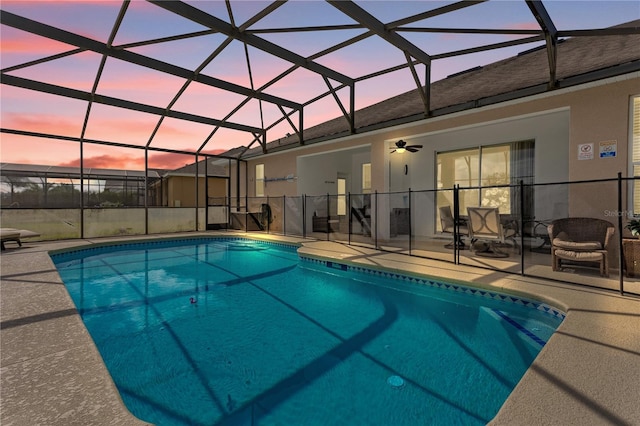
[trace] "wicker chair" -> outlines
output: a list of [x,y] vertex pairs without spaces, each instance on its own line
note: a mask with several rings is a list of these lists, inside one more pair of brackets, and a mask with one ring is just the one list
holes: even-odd
[[574,217],[554,220],[548,227],[549,238],[551,242],[552,268],[555,272],[561,270],[563,261],[575,263],[598,263],[600,268],[600,276],[609,277],[608,247],[611,238],[615,231],[614,225],[606,220],[591,218]]

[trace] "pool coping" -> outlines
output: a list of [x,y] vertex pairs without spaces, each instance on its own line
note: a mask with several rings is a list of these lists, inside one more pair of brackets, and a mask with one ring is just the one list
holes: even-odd
[[[605,291],[503,273],[331,242],[262,234],[218,232],[202,232],[168,236],[163,239],[223,236],[236,236],[298,245],[299,255],[365,268],[452,282],[541,301],[566,312],[565,319],[526,373],[490,424],[497,425],[564,424],[632,424],[640,418],[640,409],[633,395],[640,395],[640,299]],[[49,254],[72,247],[125,243],[155,239],[159,236],[29,243],[20,249],[2,252],[1,310],[2,336],[0,399],[2,424],[47,424],[80,422],[86,424],[146,424],[132,416],[125,407],[98,353],[54,267]]]
[[311,256],[299,253],[299,258],[303,261],[320,264],[328,268],[373,275],[399,281],[410,283],[414,285],[435,288],[456,293],[465,294],[474,297],[480,297],[517,305],[540,311],[562,320],[566,317],[566,313],[558,308],[541,301],[517,295],[494,291],[487,289],[469,286],[465,283],[461,281],[445,281],[436,277],[432,277],[402,273],[381,268],[366,267],[342,261],[338,262],[331,260]]

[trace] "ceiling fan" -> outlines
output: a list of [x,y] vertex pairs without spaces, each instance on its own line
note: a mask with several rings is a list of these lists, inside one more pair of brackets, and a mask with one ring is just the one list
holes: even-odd
[[407,145],[406,141],[400,140],[395,143],[396,147],[391,149],[394,149],[390,152],[392,153],[396,152],[398,153],[402,153],[406,151],[413,152],[417,152],[421,147],[422,149],[423,145]]

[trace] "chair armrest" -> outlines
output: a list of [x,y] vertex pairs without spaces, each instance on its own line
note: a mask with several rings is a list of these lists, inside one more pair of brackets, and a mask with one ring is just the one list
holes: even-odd
[[607,230],[604,240],[603,246],[605,250],[606,249],[607,249],[609,241],[615,232],[615,228],[613,227],[608,227]]
[[550,224],[547,226],[547,230],[549,237],[549,238],[552,243],[555,237],[556,230],[554,224]]

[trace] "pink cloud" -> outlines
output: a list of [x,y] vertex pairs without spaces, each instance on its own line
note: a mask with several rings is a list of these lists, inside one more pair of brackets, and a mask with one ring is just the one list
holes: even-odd
[[1,45],[3,54],[36,54],[49,55],[73,49],[74,47],[64,43],[45,38],[30,35],[26,35],[19,37],[15,37],[16,34],[3,34]]
[[5,162],[23,164],[32,164],[55,165],[60,159],[79,158],[80,151],[78,143],[19,135],[5,134],[0,135],[0,158]]
[[3,6],[18,6],[21,8],[26,9],[30,8],[36,10],[42,7],[42,4],[45,4],[49,6],[62,7],[73,6],[81,4],[89,5],[96,4],[95,0],[43,0],[35,1],[13,0],[3,0]]
[[[171,153],[149,153],[149,168],[163,169],[168,170],[173,170],[195,162],[195,156],[191,156]],[[216,154],[221,154],[224,150],[215,150],[207,153],[215,155]],[[203,160],[203,156],[199,156],[199,161]]]
[[[144,158],[137,156],[134,157],[122,154],[118,155],[103,154],[84,158],[84,167],[88,168],[111,169],[140,170],[144,170]],[[149,168],[156,169],[173,170],[195,162],[195,157],[186,155],[171,153],[151,153],[149,156]],[[80,167],[80,159],[73,159],[73,160],[57,164],[65,167]]]
[[33,114],[3,113],[3,127],[12,129],[25,130],[36,132],[70,136],[78,136],[81,128],[81,123],[68,117],[50,114]]
[[181,78],[175,77],[147,71],[142,70],[134,75],[127,73],[111,73],[103,76],[98,87],[98,91],[111,90],[144,91],[148,92],[169,94],[174,95],[184,82]]
[[[84,157],[84,167],[93,168],[98,168],[139,170],[141,166],[144,167],[144,160],[137,157],[132,157],[125,155],[120,155],[116,156],[112,155],[98,155],[100,156]],[[80,159],[75,159],[65,162],[61,162],[57,165],[67,167],[80,167]]]
[[534,30],[540,30],[540,26],[535,22],[517,22],[508,25],[508,28],[513,29]]

